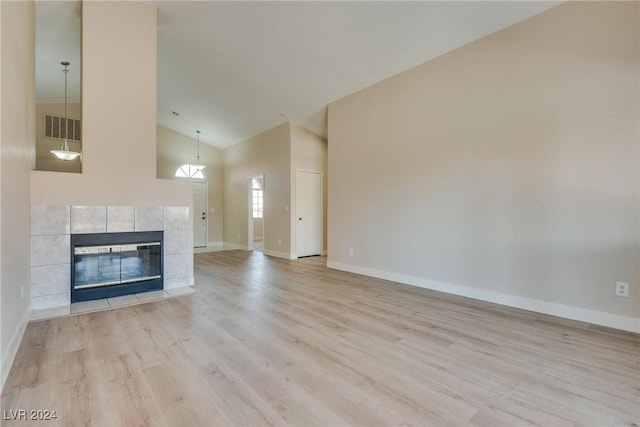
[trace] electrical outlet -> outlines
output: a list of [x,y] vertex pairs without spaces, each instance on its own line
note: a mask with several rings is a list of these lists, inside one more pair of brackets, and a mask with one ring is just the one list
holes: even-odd
[[353,248],[349,248],[348,251],[348,255],[351,257],[355,256],[354,255],[354,250]]
[[616,289],[615,287],[616,296],[624,297],[628,297],[629,295],[629,287],[628,283],[624,282],[616,282]]

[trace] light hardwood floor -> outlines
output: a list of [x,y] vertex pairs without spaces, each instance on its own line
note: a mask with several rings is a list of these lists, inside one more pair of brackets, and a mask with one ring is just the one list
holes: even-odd
[[485,303],[324,268],[324,257],[290,261],[269,258],[258,252],[233,251],[198,254],[195,259],[197,293],[168,300],[29,324],[2,396],[2,411],[25,409],[56,410],[56,422],[4,421],[4,425],[170,426],[187,425],[218,426],[292,425],[299,426],[455,425],[640,426],[640,335],[633,334]]

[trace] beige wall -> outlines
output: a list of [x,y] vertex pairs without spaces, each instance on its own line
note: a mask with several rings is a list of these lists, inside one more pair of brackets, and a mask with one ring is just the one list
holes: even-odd
[[0,350],[1,364],[0,389],[4,383],[23,333],[29,311],[30,229],[29,180],[34,163],[35,131],[35,58],[34,54],[35,40],[35,10],[33,2],[5,2],[0,3],[1,29],[0,33],[1,51],[0,156]]
[[152,4],[137,2],[85,2],[82,9],[83,17],[82,50],[83,57],[82,102],[83,137],[83,174],[73,174],[36,171],[32,172],[31,191],[31,203],[38,205],[191,205],[191,186],[187,183],[156,179],[156,10]]
[[[637,2],[569,2],[329,105],[329,265],[451,292],[637,330],[640,312],[639,237],[639,15]],[[630,298],[615,297],[615,281],[630,282]],[[349,247],[354,248],[354,257],[347,256]]]
[[[200,143],[200,162],[208,167],[205,170],[208,192],[208,244],[221,244],[223,240],[223,193],[224,189],[223,180],[223,151],[215,147],[202,143]],[[181,165],[196,162],[196,139],[188,137],[165,127],[157,125],[157,177],[164,179],[175,179],[175,172]]]
[[248,248],[249,194],[249,177],[264,173],[264,249],[265,253],[288,258],[291,253],[290,238],[290,198],[291,184],[290,179],[291,161],[290,138],[290,123],[285,123],[224,150],[224,195],[224,239],[225,245]]
[[[72,172],[77,173],[82,172],[81,156],[72,161],[62,161],[54,157],[50,152],[52,150],[57,150],[61,148],[61,141],[56,139],[44,138],[44,114],[53,114],[64,118],[64,103],[37,103],[36,108],[36,169],[46,171]],[[72,103],[67,105],[67,111],[69,119],[80,119],[81,107],[80,103]],[[69,147],[72,151],[81,152],[81,142],[68,140]]]
[[[323,250],[326,251],[327,247],[327,140],[309,131],[303,127],[295,123],[291,123],[291,151],[292,165],[291,178],[292,182],[291,201],[291,206],[296,206],[296,196],[295,187],[297,170],[317,171],[322,172],[323,180]],[[296,246],[296,228],[295,209],[291,209],[291,244],[294,249]]]

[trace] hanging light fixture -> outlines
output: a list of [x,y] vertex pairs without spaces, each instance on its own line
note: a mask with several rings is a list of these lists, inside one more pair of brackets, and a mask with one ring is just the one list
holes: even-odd
[[70,63],[66,61],[60,62],[65,68],[62,70],[65,74],[65,80],[64,103],[64,117],[65,121],[64,136],[64,140],[60,150],[52,150],[49,152],[61,160],[68,161],[76,159],[80,154],[79,152],[71,151],[68,144],[68,129],[69,129],[67,113],[67,80],[69,71],[68,67]]
[[198,171],[206,168],[206,166],[201,164],[200,162],[199,147],[199,139],[200,131],[198,130],[196,130],[197,134],[197,160],[196,164],[192,164],[190,165],[192,169],[198,170]]

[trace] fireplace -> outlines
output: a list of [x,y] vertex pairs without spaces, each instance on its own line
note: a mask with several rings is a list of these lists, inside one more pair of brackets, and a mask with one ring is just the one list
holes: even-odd
[[163,289],[163,231],[158,231],[141,232],[108,233],[86,234],[71,234],[71,303],[92,300]]

